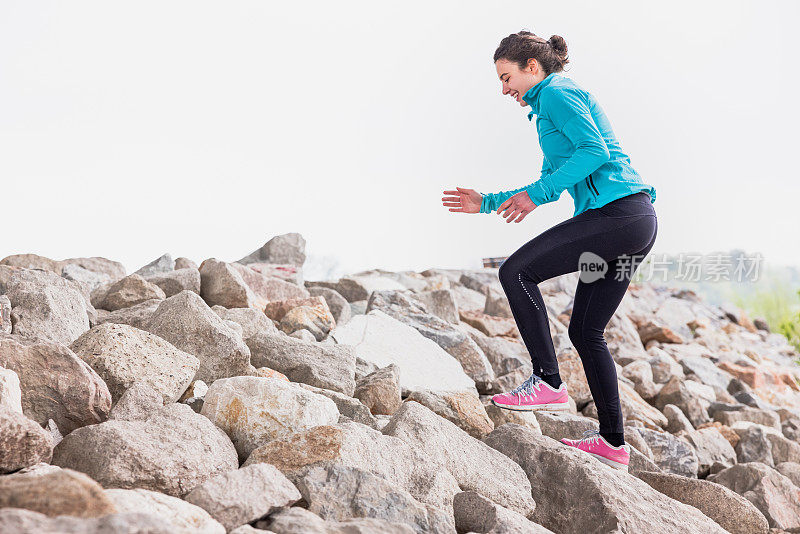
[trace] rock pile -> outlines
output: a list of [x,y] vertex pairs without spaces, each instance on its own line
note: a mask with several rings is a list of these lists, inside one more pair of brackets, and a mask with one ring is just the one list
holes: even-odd
[[634,448],[628,473],[615,470],[557,440],[597,428],[596,414],[580,360],[567,335],[577,272],[541,283],[562,375],[571,393],[570,413],[526,413],[498,409],[488,399],[522,382],[533,370],[494,268],[413,272],[364,271],[330,281],[304,281],[305,243],[301,235],[285,233],[234,263],[210,258],[199,264],[166,254],[130,275],[120,263],[98,257],[55,260],[26,253],[0,259],[0,532],[181,533],[375,533],[800,532],[800,369],[797,352],[779,335],[732,306],[711,306],[692,292],[649,284],[633,285],[606,329],[606,340],[617,366],[627,442]]

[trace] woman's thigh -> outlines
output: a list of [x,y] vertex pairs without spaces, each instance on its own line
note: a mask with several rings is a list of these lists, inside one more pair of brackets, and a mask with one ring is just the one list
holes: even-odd
[[515,276],[519,273],[523,273],[532,278],[537,283],[561,275],[578,271],[580,258],[585,252],[590,252],[609,262],[624,254],[632,254],[643,249],[652,239],[655,231],[655,215],[642,215],[627,217],[607,217],[596,209],[591,209],[564,221],[543,232],[523,245],[503,262],[500,268],[500,276]]

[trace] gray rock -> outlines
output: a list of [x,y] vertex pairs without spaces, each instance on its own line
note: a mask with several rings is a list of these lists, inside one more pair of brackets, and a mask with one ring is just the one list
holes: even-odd
[[353,396],[367,406],[372,414],[393,415],[402,403],[400,383],[399,381],[400,369],[397,364],[389,364],[388,366],[378,369],[357,381],[356,387]]
[[502,506],[509,508],[530,519],[535,507],[535,501],[530,497],[529,482],[521,468],[508,458],[468,434],[453,423],[439,416],[420,403],[411,401],[403,404],[382,431],[384,435],[398,437],[413,447],[428,451],[436,451],[435,460],[454,476],[462,490],[474,490],[489,498]]
[[352,314],[351,307],[345,298],[333,289],[322,287],[309,287],[308,291],[311,296],[322,296],[325,300],[331,313],[333,316],[337,325],[345,324],[351,318]]
[[126,325],[109,323],[96,326],[82,335],[70,345],[70,349],[100,375],[106,383],[112,396],[112,401],[116,402],[135,382],[144,382],[161,394],[164,403],[175,402],[191,382],[200,366],[199,360],[193,355],[178,349],[160,337],[145,331]]
[[767,438],[767,433],[758,425],[754,425],[741,431],[739,435],[740,438],[735,448],[737,458],[739,463],[760,462],[770,466],[774,466],[774,460],[772,454],[772,446],[770,442]]
[[154,389],[146,382],[141,381],[135,383],[123,393],[119,400],[112,409],[109,415],[109,419],[134,421],[143,421],[147,419],[155,412],[159,409],[164,406],[164,400],[162,394],[158,391]]
[[126,489],[141,488],[181,497],[216,474],[238,468],[238,463],[235,449],[229,438],[206,418],[193,412],[187,405],[171,404],[162,408],[146,421],[111,421],[81,428],[67,435],[54,450],[53,464],[78,470],[86,473],[105,487],[116,487]]
[[252,364],[257,367],[268,367],[286,375],[290,380],[340,392],[352,396],[355,389],[355,371],[356,353],[351,346],[329,346],[297,340],[282,334],[273,334],[266,332],[260,332],[246,339],[252,358]]
[[339,413],[335,403],[327,397],[313,393],[293,383],[281,379],[246,376],[215,380],[205,395],[201,413],[229,436],[236,447],[240,460],[245,461],[253,450],[267,442],[315,426],[338,422]]
[[221,473],[210,479],[185,496],[185,500],[205,510],[229,530],[261,518],[281,507],[294,505],[302,496],[298,490],[275,466],[265,463],[257,463],[240,469]]
[[548,529],[529,520],[522,515],[498,505],[475,491],[465,491],[454,495],[454,513],[457,532],[469,532],[498,534],[502,533],[511,534],[545,534],[553,532]]
[[102,309],[98,310],[97,324],[113,323],[120,324],[126,324],[144,330],[144,326],[147,321],[153,314],[163,300],[161,299],[150,299],[139,304],[111,312]]
[[130,534],[176,534],[174,527],[160,518],[148,514],[137,513],[112,514],[94,518],[81,518],[62,516],[51,518],[36,512],[11,508],[0,509],[0,531],[18,534],[38,534],[47,533],[70,534],[117,534],[121,533]]
[[64,345],[11,335],[0,334],[0,366],[13,370],[19,377],[22,394],[22,408],[25,415],[41,425],[47,425],[49,419],[53,419],[62,432],[67,433],[82,426],[99,423],[107,418],[111,405],[111,396],[105,383],[91,368]]
[[13,370],[0,367],[0,409],[4,409],[3,408],[22,413],[21,393],[19,377]]
[[800,488],[800,464],[792,462],[784,462],[779,464],[775,467],[777,471],[791,480],[794,485]]
[[24,416],[20,411],[12,410],[4,406],[0,406],[0,474],[7,473],[42,462],[48,462],[52,459],[53,439],[50,433],[45,430],[35,422]]
[[653,454],[653,462],[666,472],[696,478],[699,470],[699,460],[693,447],[687,443],[666,432],[661,432],[645,428],[638,428],[637,430],[647,442]]
[[715,427],[711,426],[696,430],[685,432],[680,435],[694,447],[698,460],[698,476],[705,477],[710,471],[711,467],[715,464],[722,466],[729,467],[733,465],[737,462],[737,456],[735,450],[719,430]]
[[192,291],[199,294],[201,290],[201,278],[199,270],[194,266],[189,268],[177,269],[167,272],[150,275],[145,277],[147,281],[157,286],[163,290],[166,297],[172,296],[184,290]]
[[225,308],[224,306],[214,305],[211,309],[224,320],[229,320],[239,324],[242,329],[242,337],[245,342],[250,338],[259,333],[264,332],[278,335],[278,330],[274,323],[261,311],[251,308]]
[[309,468],[296,478],[295,482],[309,510],[327,521],[339,521],[352,518],[373,518],[382,519],[394,523],[406,523],[419,533],[456,533],[452,518],[446,511],[418,502],[406,491],[395,486],[385,479],[368,471],[353,467],[337,465],[323,467],[319,466]]
[[699,480],[668,473],[640,473],[637,477],[648,483],[651,487],[673,499],[677,500],[698,509],[732,534],[746,534],[767,533],[769,529],[768,522],[761,512],[749,501],[724,486],[704,480]]
[[305,248],[306,242],[300,233],[286,233],[272,238],[259,248],[250,254],[239,260],[237,263],[245,264],[254,263],[282,263],[302,266],[306,259]]
[[760,462],[751,462],[736,465],[709,476],[708,480],[724,486],[743,496],[755,505],[764,515],[767,519],[770,527],[787,530],[800,528],[800,499],[798,499],[798,487],[792,484],[791,480],[772,468]]
[[199,295],[190,291],[184,291],[163,301],[145,324],[144,329],[164,339],[179,349],[195,356],[200,360],[200,366],[194,378],[210,383],[217,379],[250,374],[252,368],[250,364],[250,351],[239,334],[224,324],[223,320],[206,305]]
[[[611,532],[632,532],[671,533],[681,531],[725,533],[721,527],[696,509],[669,498],[653,489],[643,481],[604,464],[581,451],[563,445],[546,436],[539,436],[519,425],[507,424],[496,429],[484,439],[487,444],[507,455],[524,469],[534,489],[533,495],[538,502],[534,520],[560,533]],[[553,491],[552,480],[569,480],[570,484],[562,491]],[[587,513],[586,503],[592,503],[591,513]]]
[[300,383],[299,385],[308,390],[325,396],[334,401],[341,416],[376,429],[380,430],[377,419],[371,412],[367,406],[357,399],[336,391]]
[[98,307],[109,311],[113,311],[133,306],[152,299],[162,299],[166,298],[164,291],[159,287],[149,282],[137,274],[132,274],[112,284],[105,293],[105,295]]
[[181,532],[203,534],[223,534],[227,531],[220,523],[215,520],[204,510],[179,498],[144,489],[106,489],[105,494],[114,505],[119,513],[146,513],[160,518],[172,526],[176,531]]
[[260,528],[267,528],[276,534],[414,534],[412,527],[404,523],[392,523],[383,519],[371,518],[350,519],[339,522],[326,521],[309,511],[299,507],[290,507],[273,514],[266,520],[255,523]]
[[662,411],[667,418],[668,423],[666,429],[670,433],[676,434],[681,431],[685,431],[689,432],[695,429],[694,428],[691,423],[681,410],[677,406],[670,404],[666,404],[662,409]]
[[219,261],[214,258],[210,258],[203,261],[199,269],[201,277],[201,289],[200,294],[209,306],[218,305],[228,308],[240,308],[244,307],[263,308],[264,302],[259,302],[259,298],[248,285],[240,273],[231,265],[225,262]]
[[47,271],[27,269],[21,269],[13,273],[7,285],[7,296],[12,303],[11,318],[14,334],[67,345],[73,341],[90,327],[89,312],[95,312],[82,293],[77,287],[78,283],[66,279],[54,273]]
[[165,253],[165,254],[156,259],[139,269],[133,273],[145,278],[152,276],[173,271],[175,268],[175,262],[169,253]]

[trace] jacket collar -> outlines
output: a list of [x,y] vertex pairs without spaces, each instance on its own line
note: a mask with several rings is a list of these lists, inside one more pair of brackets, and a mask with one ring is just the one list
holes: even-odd
[[552,82],[557,75],[555,72],[550,74],[538,83],[529,89],[521,98],[530,105],[531,109],[528,115],[528,119],[531,120],[534,114],[539,115],[539,99],[541,91]]

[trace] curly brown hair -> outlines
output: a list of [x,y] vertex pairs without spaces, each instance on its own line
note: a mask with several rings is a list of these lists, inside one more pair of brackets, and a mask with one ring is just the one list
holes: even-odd
[[556,72],[562,72],[569,61],[567,53],[567,44],[563,37],[553,34],[547,41],[527,30],[521,30],[502,39],[494,54],[494,63],[501,58],[516,63],[520,69],[526,68],[529,59],[534,58],[541,66],[547,75]]

